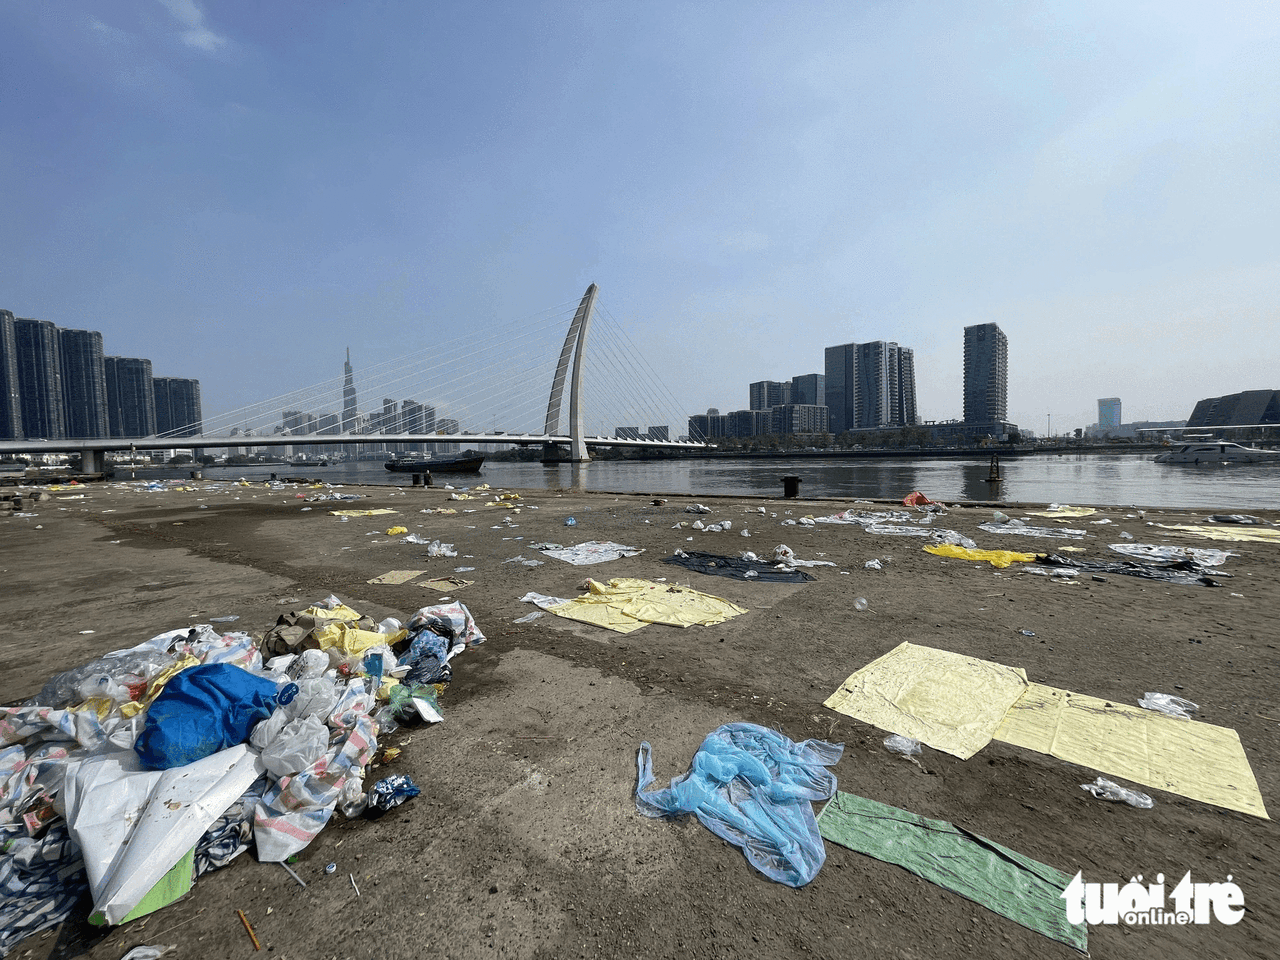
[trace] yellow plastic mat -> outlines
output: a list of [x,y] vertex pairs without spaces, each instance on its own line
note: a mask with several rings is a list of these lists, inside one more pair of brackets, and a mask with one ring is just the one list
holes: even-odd
[[1235,542],[1257,542],[1280,543],[1280,530],[1271,528],[1233,527],[1229,528],[1213,525],[1167,524],[1155,524],[1155,526],[1165,529],[1182,531],[1213,540]]
[[995,739],[1196,800],[1268,819],[1259,788],[1236,731],[1196,721],[1173,718],[1150,710],[1032,683],[1009,711]]
[[932,747],[966,760],[993,739],[1011,705],[1023,694],[1028,684],[1024,670],[905,642],[851,675],[825,702],[826,707],[894,733],[922,741]]
[[988,550],[967,548],[952,544],[929,544],[922,549],[935,555],[953,558],[987,562],[998,568],[1006,568],[1014,562],[1031,562],[1035,560],[1035,554],[1001,550]]
[[622,633],[629,633],[650,623],[682,627],[717,624],[748,610],[721,598],[686,587],[632,578],[617,578],[603,584],[594,580],[588,580],[589,593],[548,610],[555,615],[591,624]]
[[1094,508],[1063,505],[1056,510],[1036,511],[1028,512],[1027,515],[1054,519],[1063,518],[1077,518],[1090,516],[1099,512]]
[[427,572],[426,570],[393,570],[367,581],[370,584],[403,584]]
[[397,513],[396,510],[385,508],[379,509],[353,510],[332,510],[328,512],[332,515],[346,517],[357,517],[372,516]]

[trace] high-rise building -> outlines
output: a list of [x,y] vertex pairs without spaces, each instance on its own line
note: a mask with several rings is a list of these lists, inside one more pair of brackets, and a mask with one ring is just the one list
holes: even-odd
[[815,373],[792,377],[789,402],[794,404],[813,405],[825,405],[825,375]]
[[59,347],[63,394],[63,406],[66,437],[71,439],[92,438],[105,438],[109,435],[106,396],[106,381],[102,334],[96,331],[59,329]]
[[66,438],[58,329],[52,322],[18,317],[14,322],[18,367],[19,399],[22,415],[24,436],[28,439],[60,440]]
[[770,432],[777,435],[796,434],[817,434],[829,432],[829,408],[825,405],[797,404],[786,404],[772,408],[770,412],[771,421]]
[[344,369],[343,402],[342,431],[346,434],[356,430],[357,410],[357,401],[353,378],[353,370],[350,360],[350,350],[348,346]]
[[787,382],[770,381],[766,380],[749,384],[749,410],[767,410],[779,405],[791,402],[790,398],[791,384]]
[[893,342],[875,341],[861,344],[854,343],[825,348],[825,404],[829,409],[830,432],[838,434],[844,431],[908,425],[918,422],[915,398],[914,352]]
[[14,326],[15,316],[8,310],[0,310],[0,439],[23,439],[23,434],[18,371],[17,341]]
[[669,442],[669,429],[668,425],[649,425],[646,430],[645,439],[658,442]]
[[964,327],[963,419],[967,423],[993,423],[1003,421],[1007,418],[1007,392],[1008,376],[1007,337],[994,322]]
[[173,377],[153,377],[153,384],[157,433],[163,436],[184,437],[200,435],[203,431],[199,380]]
[[106,378],[109,432],[112,438],[121,437],[127,438],[152,436],[156,433],[156,414],[151,361],[149,359],[109,356],[104,358]]
[[1119,429],[1122,423],[1121,404],[1121,398],[1102,398],[1097,400],[1098,408],[1098,426],[1100,431],[1115,430]]

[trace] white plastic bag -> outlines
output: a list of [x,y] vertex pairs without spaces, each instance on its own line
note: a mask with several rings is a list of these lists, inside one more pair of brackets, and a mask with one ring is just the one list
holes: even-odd
[[1152,692],[1146,692],[1143,699],[1139,700],[1139,706],[1174,717],[1184,719],[1190,719],[1190,714],[1198,709],[1198,705],[1191,701],[1167,694]]
[[1081,789],[1090,793],[1095,797],[1117,802],[1123,802],[1135,807],[1148,810],[1154,806],[1154,801],[1147,795],[1126,789],[1111,781],[1099,776],[1094,783],[1081,785]]
[[281,729],[276,737],[262,749],[261,757],[263,765],[277,779],[295,774],[309,767],[325,753],[328,747],[329,729],[318,716],[310,715],[289,722]]

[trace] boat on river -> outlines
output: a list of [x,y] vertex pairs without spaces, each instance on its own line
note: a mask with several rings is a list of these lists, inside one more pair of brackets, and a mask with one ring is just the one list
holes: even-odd
[[1210,464],[1229,463],[1280,463],[1280,453],[1249,447],[1236,443],[1224,441],[1196,441],[1183,443],[1172,449],[1155,457],[1153,462],[1160,463]]
[[385,461],[384,466],[388,471],[408,473],[479,473],[484,460],[484,455],[477,454],[448,458],[410,459],[393,459]]

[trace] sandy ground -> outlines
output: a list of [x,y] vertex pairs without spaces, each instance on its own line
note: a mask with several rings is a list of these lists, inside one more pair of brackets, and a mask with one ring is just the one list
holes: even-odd
[[[442,699],[444,725],[401,729],[386,740],[404,752],[374,774],[409,773],[423,794],[376,821],[335,818],[294,867],[309,887],[248,855],[204,878],[182,902],[94,939],[78,924],[28,941],[11,956],[119,958],[135,945],[177,943],[182,958],[248,957],[255,952],[235,912],[243,909],[267,953],[282,958],[370,957],[1066,957],[1078,954],[899,869],[829,843],[827,864],[811,884],[797,891],[767,880],[693,818],[671,823],[642,818],[634,810],[636,749],[649,740],[660,785],[685,770],[702,737],[724,721],[749,721],[776,728],[797,742],[814,736],[846,744],[836,771],[842,789],[963,826],[1069,873],[1122,884],[1137,873],[1218,881],[1230,874],[1244,893],[1248,913],[1236,926],[1090,927],[1090,955],[1125,959],[1280,956],[1280,835],[1272,823],[1143,787],[1157,802],[1147,811],[1094,799],[1080,789],[1096,772],[994,741],[967,762],[927,749],[917,766],[884,750],[884,733],[821,706],[848,674],[905,640],[1023,667],[1036,681],[1133,704],[1148,690],[1180,694],[1202,705],[1198,719],[1237,729],[1272,814],[1280,809],[1280,706],[1277,702],[1277,544],[1236,544],[1224,588],[1179,586],[1118,576],[1073,583],[928,555],[916,540],[867,534],[854,526],[781,527],[782,519],[846,509],[850,502],[713,498],[705,521],[733,519],[732,534],[672,529],[693,499],[528,491],[521,511],[448,500],[444,489],[363,488],[359,504],[303,503],[313,491],[198,483],[187,491],[147,492],[115,484],[53,494],[27,517],[0,516],[0,701],[28,698],[54,673],[184,624],[238,614],[234,627],[261,634],[283,612],[333,593],[373,617],[406,616],[440,596],[417,586],[370,585],[367,580],[393,569],[420,568],[442,575],[473,565],[475,584],[457,592],[490,639],[454,660],[455,678]],[[517,600],[528,591],[574,597],[585,576],[669,578],[733,600],[751,612],[715,627],[649,627],[624,636],[547,615],[525,626],[511,622],[534,608]],[[703,576],[657,562],[679,547],[725,553],[780,545],[838,563],[803,585],[757,584]],[[1194,512],[1103,509],[1114,525],[1090,527],[1086,557],[1104,557],[1122,529],[1143,542],[1228,547],[1145,525],[1196,518]],[[542,539],[573,543],[596,539],[637,545],[646,553],[595,567],[503,563]],[[1058,542],[1000,538],[976,530],[992,507],[953,509],[943,522],[990,547],[1037,550]],[[458,545],[459,558],[425,560],[425,550],[385,536],[391,522]],[[395,508],[397,516],[338,521],[329,507]],[[455,517],[419,513],[440,505],[461,508]],[[881,572],[863,568],[872,557],[892,558]]]

